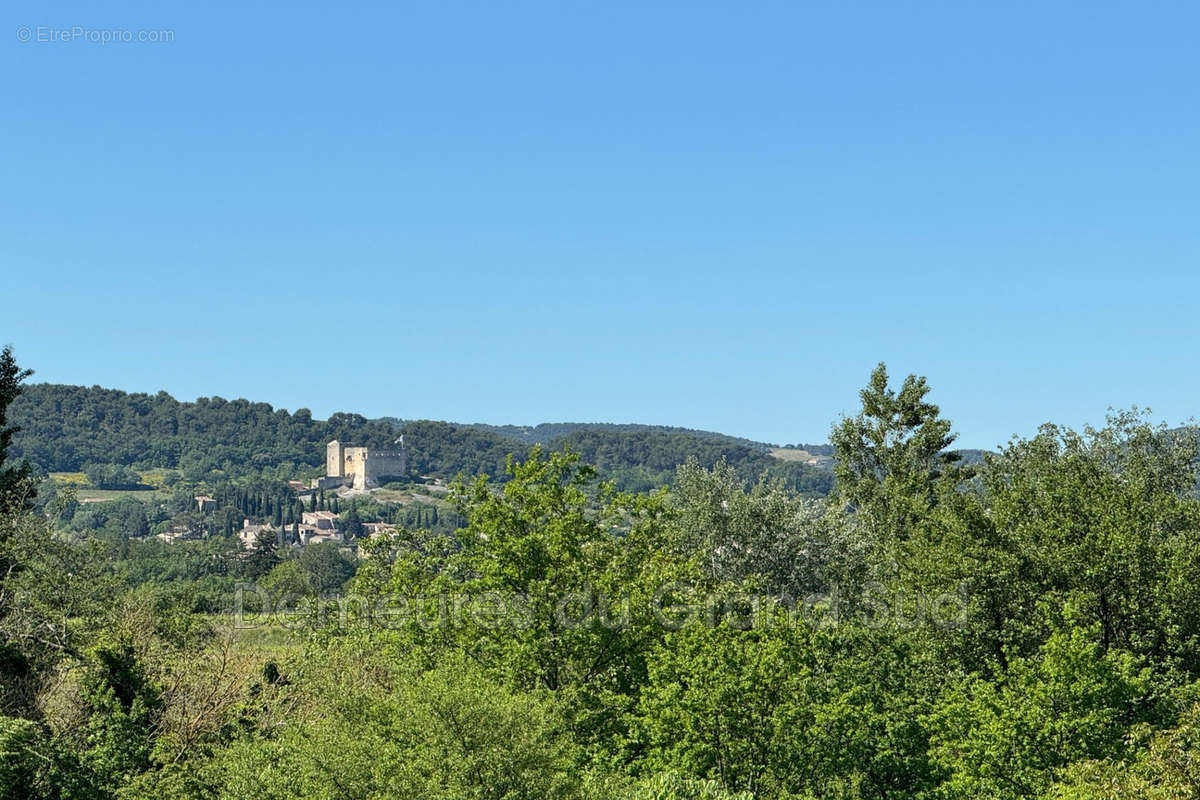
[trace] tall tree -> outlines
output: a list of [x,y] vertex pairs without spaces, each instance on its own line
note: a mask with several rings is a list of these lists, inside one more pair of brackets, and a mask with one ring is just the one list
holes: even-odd
[[18,428],[8,424],[7,417],[8,408],[20,393],[22,382],[32,374],[32,370],[19,368],[9,345],[0,350],[0,513],[28,508],[34,494],[34,485],[31,479],[31,469],[26,461],[19,464],[6,464],[7,451]]
[[866,519],[876,537],[884,542],[908,539],[916,522],[936,504],[938,486],[947,480],[956,482],[961,474],[954,464],[961,457],[945,450],[956,438],[949,421],[941,418],[938,406],[925,400],[930,389],[924,377],[908,375],[898,393],[889,387],[886,366],[881,362],[872,372],[868,385],[860,391],[861,411],[857,416],[845,418],[832,429],[831,438],[836,456],[835,473],[841,497]]

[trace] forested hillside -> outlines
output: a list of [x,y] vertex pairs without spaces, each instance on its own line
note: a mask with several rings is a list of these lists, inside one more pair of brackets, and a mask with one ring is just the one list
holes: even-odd
[[763,477],[780,481],[789,489],[808,495],[825,495],[832,489],[833,477],[829,471],[800,463],[783,461],[756,447],[749,446],[729,437],[697,436],[678,428],[676,432],[637,430],[624,431],[589,427],[550,441],[551,449],[569,449],[580,454],[583,461],[593,465],[606,475],[612,477],[620,488],[631,490],[647,489],[672,483],[677,465],[692,461],[709,469],[724,460],[744,482],[754,482]]
[[[692,458],[708,468],[725,458],[748,483],[766,476],[808,494],[826,494],[833,482],[829,472],[771,458],[763,444],[707,432],[649,426],[555,424],[523,429],[429,421],[371,420],[354,413],[336,413],[327,420],[316,420],[306,408],[292,413],[263,403],[212,397],[184,403],[163,392],[151,396],[95,387],[37,384],[27,387],[13,404],[11,415],[19,430],[11,451],[41,472],[77,472],[96,466],[178,470],[188,480],[259,476],[289,478],[318,473],[323,463],[323,445],[333,438],[359,445],[387,447],[403,432],[412,475],[445,478],[486,474],[502,480],[509,455],[525,458],[532,442],[576,450],[624,489],[643,490],[671,483],[675,467]],[[517,430],[534,430],[537,435],[511,436]]]
[[773,445],[711,431],[671,426],[618,423],[584,423],[564,422],[560,423],[543,423],[531,426],[507,425],[492,425],[481,423],[474,423],[470,426],[529,444],[548,444],[555,440],[583,431],[597,431],[609,433],[664,434],[679,434],[694,438],[719,440],[766,452],[770,450]]
[[387,446],[396,438],[391,426],[354,414],[336,413],[327,420],[315,420],[306,408],[293,413],[261,403],[212,397],[182,403],[164,392],[152,395],[92,387],[38,384],[27,386],[11,408],[11,419],[20,429],[13,442],[13,456],[30,460],[36,469],[49,472],[83,470],[91,463],[112,463],[140,468],[172,468],[201,477],[215,469],[237,474],[273,466],[316,467],[323,463],[323,445],[333,438],[371,446]]

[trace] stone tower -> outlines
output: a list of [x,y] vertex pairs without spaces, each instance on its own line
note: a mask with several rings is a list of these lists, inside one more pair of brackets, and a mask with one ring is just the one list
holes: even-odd
[[326,448],[326,468],[325,475],[331,477],[341,477],[345,476],[345,446],[337,440],[330,441]]

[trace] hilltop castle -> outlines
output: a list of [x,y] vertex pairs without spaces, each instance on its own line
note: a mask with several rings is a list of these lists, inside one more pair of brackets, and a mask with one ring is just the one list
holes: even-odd
[[314,488],[321,489],[349,486],[355,489],[367,489],[379,487],[387,478],[400,478],[406,474],[406,455],[402,437],[396,441],[400,449],[379,450],[375,448],[347,446],[336,440],[330,441],[326,447],[326,477],[314,480]]

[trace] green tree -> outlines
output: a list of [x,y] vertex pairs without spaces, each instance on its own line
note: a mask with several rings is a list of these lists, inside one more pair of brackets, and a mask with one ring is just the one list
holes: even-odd
[[0,800],[27,800],[31,797],[40,797],[45,789],[42,738],[41,732],[36,724],[31,721],[0,716]]
[[735,469],[723,461],[709,471],[692,460],[677,469],[672,501],[678,512],[680,558],[698,556],[711,585],[738,584],[751,579],[763,590],[798,601],[811,594],[838,591],[844,596],[854,596],[866,580],[871,543],[861,521],[835,504],[803,498],[763,479],[747,489]]
[[357,539],[363,535],[364,531],[363,523],[356,507],[352,507],[345,514],[342,520],[341,525],[342,529],[349,540]]
[[[627,496],[593,484],[594,472],[571,453],[543,453],[536,446],[528,460],[509,464],[509,480],[499,489],[482,479],[455,487],[456,501],[467,522],[453,543],[436,536],[406,533],[413,545],[402,549],[385,583],[374,591],[407,598],[454,598],[455,607],[430,608],[435,625],[411,623],[407,629],[425,651],[463,651],[516,689],[554,691],[565,699],[567,720],[582,738],[618,737],[625,724],[622,714],[645,677],[649,645],[664,633],[653,615],[653,600],[660,586],[697,575],[689,563],[675,558],[667,540],[674,534],[661,496]],[[371,570],[358,585],[365,592],[374,578]],[[435,622],[450,613],[456,614],[446,625]]]
[[[576,796],[572,744],[561,735],[561,719],[545,696],[517,693],[498,683],[466,657],[448,656],[431,669],[379,659],[368,649],[327,665],[307,683],[304,695],[316,713],[289,717],[269,739],[243,739],[221,754],[205,776],[214,794],[230,800],[298,800],[315,797],[363,798],[406,797],[436,800],[551,800]],[[348,680],[334,683],[324,679],[331,674],[347,675]]]
[[974,492],[947,492],[937,513],[926,523],[909,563],[929,588],[962,586],[971,603],[970,624],[955,635],[947,658],[965,658],[967,667],[981,668],[989,658],[1003,666],[1011,655],[1028,656],[1037,650],[1053,630],[1061,608],[1071,607],[1074,621],[1096,632],[1101,649],[1123,649],[1145,657],[1162,672],[1180,670],[1192,680],[1200,676],[1200,581],[1200,503],[1194,495],[1196,431],[1150,426],[1137,412],[1114,414],[1104,428],[1076,431],[1047,424],[1031,439],[1015,439],[998,455],[988,459]]
[[933,717],[936,731],[932,748],[935,759],[950,773],[945,787],[949,797],[1006,800],[1035,797],[1047,789],[1062,768],[1074,761],[1085,759],[1125,758],[1133,754],[1126,734],[1134,723],[1154,721],[1159,713],[1149,672],[1140,668],[1129,654],[1103,653],[1087,630],[1076,628],[1055,632],[1035,657],[1015,659],[998,681],[969,676],[946,693]]
[[1050,800],[1193,800],[1200,796],[1200,706],[1192,706],[1181,718],[1177,726],[1154,733],[1147,747],[1131,762],[1117,758],[1076,762],[1062,771],[1060,781],[1044,795]]
[[354,575],[356,566],[352,558],[344,555],[336,542],[309,545],[303,548],[297,558],[299,563],[308,575],[310,585],[315,592],[321,595],[327,595],[339,592],[347,581]]
[[885,630],[832,629],[814,631],[778,612],[753,627],[697,622],[671,635],[651,660],[650,681],[639,697],[635,740],[644,748],[644,766],[652,770],[677,770],[764,798],[821,797],[858,798],[934,798],[941,772],[928,756],[929,733],[924,718],[933,708],[941,675],[906,636]]
[[271,599],[274,607],[291,607],[296,599],[316,594],[309,571],[296,559],[288,559],[277,564],[260,582],[260,587]]
[[28,508],[33,500],[34,488],[29,464],[24,461],[15,465],[7,462],[8,452],[15,434],[20,430],[17,426],[9,424],[9,407],[22,391],[22,382],[34,373],[30,370],[20,368],[17,364],[10,346],[5,346],[0,353],[0,513],[9,513],[15,510]]
[[258,533],[253,547],[247,559],[248,572],[250,577],[257,578],[264,576],[270,572],[280,560],[278,549],[277,535],[271,531],[265,530]]
[[871,530],[879,541],[904,541],[910,536],[914,527],[937,502],[939,485],[945,481],[956,482],[962,477],[955,465],[960,456],[946,450],[956,437],[951,431],[951,423],[939,416],[939,408],[925,399],[930,390],[924,377],[908,375],[898,393],[889,387],[886,366],[881,362],[872,373],[868,385],[860,392],[861,410],[855,417],[845,418],[832,428],[831,439],[835,454],[835,471],[838,494],[867,520]]

